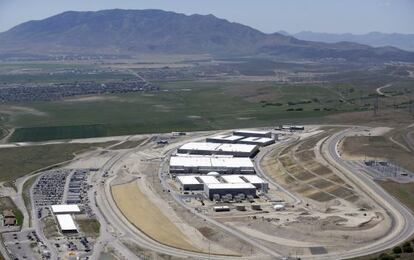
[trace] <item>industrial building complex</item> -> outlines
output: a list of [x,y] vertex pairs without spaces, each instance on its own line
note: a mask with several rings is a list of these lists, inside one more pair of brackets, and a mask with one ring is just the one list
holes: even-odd
[[239,198],[257,197],[257,190],[266,193],[269,187],[268,183],[256,175],[254,165],[252,159],[259,151],[259,147],[269,145],[275,143],[274,135],[269,131],[236,130],[231,134],[222,134],[206,138],[204,142],[190,142],[185,144],[178,148],[176,154],[170,157],[169,172],[175,176],[178,183],[183,191],[203,191],[206,197],[210,199],[231,198],[235,196]]
[[199,190],[204,190],[205,185],[214,184],[229,184],[230,186],[234,184],[243,184],[248,183],[253,185],[257,189],[264,191],[264,192],[268,190],[268,183],[256,175],[221,175],[217,176],[201,175],[184,175],[180,176],[177,176],[177,181],[181,186],[182,190],[190,190],[195,191]]
[[226,155],[236,157],[252,157],[258,152],[258,148],[256,145],[238,144],[231,144],[225,143],[223,144],[219,143],[197,142],[190,142],[178,148],[177,152],[181,154],[207,155]]
[[183,174],[186,173],[199,173],[206,174],[210,172],[217,172],[225,174],[251,174],[255,172],[253,164],[249,157],[242,158],[236,157],[227,157],[205,156],[172,156],[170,159],[170,172],[173,173]]

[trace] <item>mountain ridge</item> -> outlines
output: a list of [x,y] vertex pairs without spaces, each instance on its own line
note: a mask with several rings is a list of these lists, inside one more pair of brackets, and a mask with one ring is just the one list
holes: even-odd
[[364,34],[340,33],[341,34],[331,33],[324,33],[308,31],[303,31],[293,34],[287,34],[302,40],[311,41],[317,41],[329,43],[341,42],[345,41],[352,42],[369,45],[375,47],[379,47],[390,46],[398,48],[403,50],[410,51],[414,51],[414,34],[391,33],[371,32]]
[[207,53],[215,55],[271,55],[284,58],[307,59],[339,59],[352,60],[383,61],[395,60],[400,61],[414,61],[414,54],[396,49],[382,48],[373,48],[366,45],[351,43],[337,43],[331,44],[301,40],[291,36],[279,33],[267,34],[248,26],[218,18],[213,15],[201,15],[197,14],[189,15],[155,9],[137,10],[112,9],[108,10],[80,12],[69,11],[41,20],[29,21],[16,26],[7,31],[0,34],[0,53],[71,54],[99,53],[114,54],[161,53]]

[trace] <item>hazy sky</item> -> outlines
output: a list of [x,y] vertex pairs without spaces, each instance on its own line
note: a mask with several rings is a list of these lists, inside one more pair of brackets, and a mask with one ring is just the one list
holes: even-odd
[[42,19],[69,10],[96,10],[116,8],[129,9],[160,9],[190,14],[213,14],[218,17],[245,24],[268,33],[284,30],[293,33],[305,30],[320,32],[329,32],[342,33],[346,32],[357,33],[364,33],[372,31],[410,33],[414,33],[414,0],[145,0],[17,0],[0,0],[0,33],[20,23],[30,20]]

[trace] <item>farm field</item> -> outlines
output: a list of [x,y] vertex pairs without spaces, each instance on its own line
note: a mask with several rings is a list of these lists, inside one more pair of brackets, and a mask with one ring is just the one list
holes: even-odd
[[86,151],[95,147],[104,147],[111,144],[111,142],[106,143],[94,144],[56,144],[32,146],[23,147],[3,148],[0,149],[0,181],[12,181],[31,172],[41,169],[48,166],[69,160],[74,158],[74,154]]
[[0,106],[0,113],[9,115],[0,123],[16,130],[9,141],[37,141],[57,139],[84,138],[89,137],[159,132],[207,130],[272,125],[284,122],[290,123],[307,121],[343,111],[353,111],[354,106],[342,103],[337,93],[327,88],[318,86],[282,85],[266,82],[246,82],[242,83],[214,82],[176,82],[161,84],[164,91],[158,92],[132,93],[91,97],[52,102],[41,102]]

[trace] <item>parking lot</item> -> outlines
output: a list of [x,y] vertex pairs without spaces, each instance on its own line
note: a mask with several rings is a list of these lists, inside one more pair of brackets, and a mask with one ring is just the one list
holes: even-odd
[[28,230],[28,231],[5,233],[2,234],[3,240],[6,247],[13,259],[49,259],[49,254],[45,247],[36,234],[34,230]]

